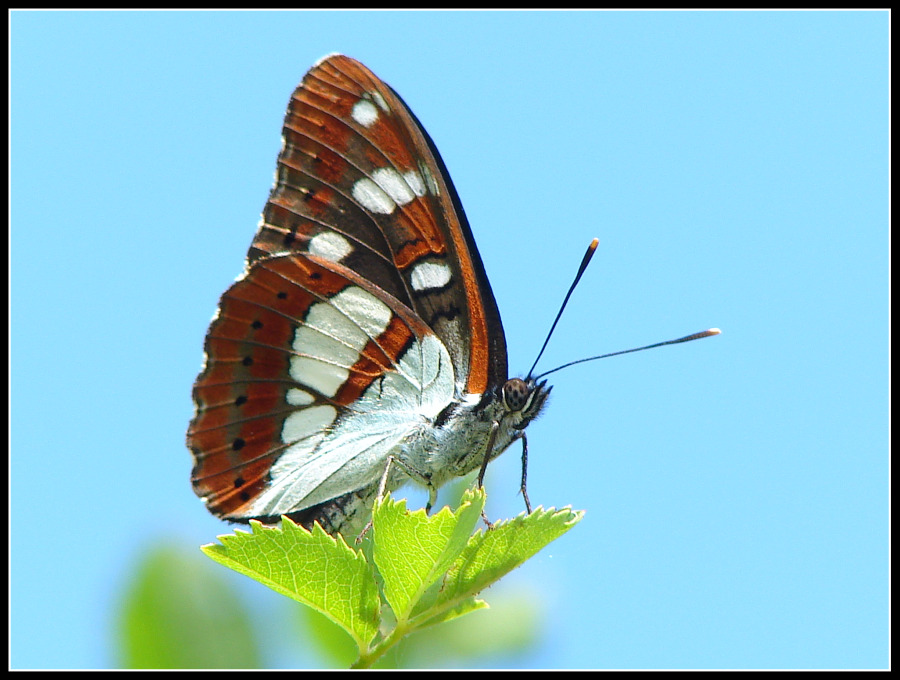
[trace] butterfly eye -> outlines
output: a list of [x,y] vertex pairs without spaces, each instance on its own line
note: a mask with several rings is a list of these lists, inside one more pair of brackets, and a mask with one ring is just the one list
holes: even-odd
[[524,380],[517,378],[512,378],[505,383],[502,389],[504,403],[507,409],[512,412],[516,412],[521,411],[526,408],[531,399],[532,391]]

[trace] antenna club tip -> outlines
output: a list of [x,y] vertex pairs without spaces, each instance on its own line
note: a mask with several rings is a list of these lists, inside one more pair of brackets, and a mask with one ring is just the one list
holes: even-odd
[[599,243],[599,239],[598,238],[594,238],[591,242],[589,246],[589,250],[594,250],[598,247]]
[[722,331],[718,328],[711,328],[706,331],[707,334],[711,336],[721,334]]

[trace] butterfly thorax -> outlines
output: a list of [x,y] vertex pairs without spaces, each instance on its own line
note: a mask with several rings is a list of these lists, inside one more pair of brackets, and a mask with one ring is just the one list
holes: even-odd
[[[392,452],[395,461],[388,470],[385,491],[393,491],[410,483],[426,487],[433,493],[447,482],[476,470],[483,464],[486,454],[491,461],[522,436],[527,425],[541,413],[551,388],[529,379],[514,378],[482,395],[473,394],[461,395],[433,419],[424,419],[408,433]],[[287,513],[290,518],[307,527],[318,522],[329,534],[339,532],[349,536],[359,533],[368,521],[372,504],[377,494],[378,483],[372,482],[362,488],[295,513]]]
[[530,422],[537,417],[545,405],[550,389],[544,382],[537,383],[532,379],[514,378],[482,395],[468,394],[450,404],[433,422],[421,427],[421,437],[410,437],[400,453],[401,462],[422,473],[420,481],[437,489],[451,479],[465,475],[482,466],[486,454],[491,461],[520,438]]

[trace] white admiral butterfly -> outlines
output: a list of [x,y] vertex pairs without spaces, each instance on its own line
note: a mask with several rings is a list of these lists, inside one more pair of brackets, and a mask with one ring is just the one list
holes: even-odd
[[275,182],[247,257],[245,272],[224,294],[205,341],[206,363],[193,389],[196,411],[186,437],[194,458],[192,485],[212,513],[227,520],[277,522],[283,514],[308,528],[317,521],[329,534],[363,526],[384,474],[388,491],[412,479],[435,493],[447,481],[483,467],[518,439],[523,439],[523,494],[526,427],[544,408],[550,388],[533,377],[508,379],[506,343],[498,309],[460,201],[433,142],[401,98],[362,64],[345,56],[332,55],[315,64],[292,95],[285,119]]

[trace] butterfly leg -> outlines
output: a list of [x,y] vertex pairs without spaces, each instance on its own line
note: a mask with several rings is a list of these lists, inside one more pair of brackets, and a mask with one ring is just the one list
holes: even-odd
[[[431,510],[435,503],[437,498],[437,490],[432,484],[429,476],[424,475],[410,466],[395,455],[388,455],[384,471],[380,479],[375,499],[376,502],[380,501],[384,496],[387,491],[388,482],[392,465],[396,465],[402,469],[412,479],[422,484],[428,488],[429,492],[429,498],[426,507],[426,513],[430,514]],[[365,527],[356,538],[356,542],[359,543],[372,526],[372,519],[370,518]]]
[[493,449],[499,431],[500,425],[498,421],[493,421],[484,452],[483,460],[479,472],[477,480],[477,484],[479,488],[483,488],[483,480],[487,466],[490,460],[490,453]]
[[437,500],[437,489],[429,484],[428,486],[429,492],[429,498],[425,508],[426,514],[430,515],[432,509]]
[[521,439],[523,443],[522,458],[522,470],[520,490],[523,496],[528,514],[532,514],[532,509],[526,488],[527,466],[528,449],[527,446],[527,439],[524,433],[521,434]]
[[[379,482],[375,499],[375,503],[379,502],[385,495],[387,483],[392,464],[399,461],[392,454],[388,456],[384,471]],[[368,521],[355,540],[356,544],[360,543],[364,537],[373,526],[373,519],[370,517]]]
[[[487,465],[490,460],[490,453],[493,449],[499,430],[500,426],[499,422],[495,421],[492,424],[491,430],[488,437],[487,444],[485,448],[483,460],[480,468],[477,480],[477,484],[479,488],[483,488],[483,479],[486,471]],[[489,529],[493,528],[493,524],[487,517],[483,509],[481,515],[482,519]]]

